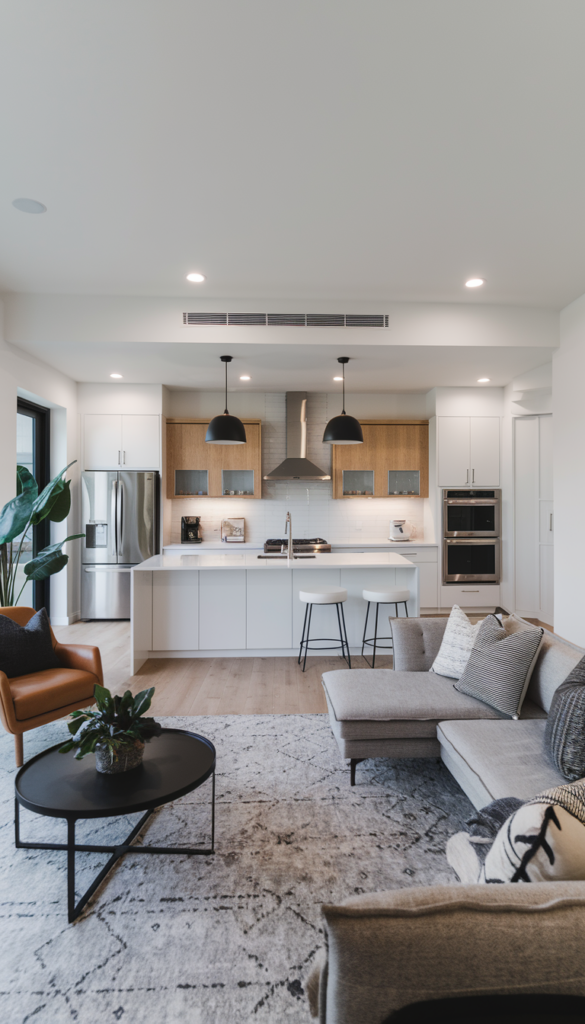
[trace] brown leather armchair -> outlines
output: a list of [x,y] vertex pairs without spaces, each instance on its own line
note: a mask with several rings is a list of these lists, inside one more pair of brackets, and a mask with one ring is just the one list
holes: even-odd
[[[23,733],[27,731],[65,716],[75,710],[87,707],[95,703],[93,694],[95,683],[103,685],[103,674],[99,648],[92,646],[59,644],[51,630],[54,649],[62,666],[10,679],[0,670],[0,717],[5,729],[15,737],[15,754],[17,767],[23,765]],[[0,613],[24,626],[35,613],[34,608],[19,606],[4,608],[0,607]]]

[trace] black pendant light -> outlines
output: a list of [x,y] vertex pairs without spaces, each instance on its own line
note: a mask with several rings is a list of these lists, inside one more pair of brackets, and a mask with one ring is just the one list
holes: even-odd
[[208,426],[205,439],[207,443],[222,445],[244,444],[247,440],[244,425],[238,418],[229,414],[227,407],[227,366],[232,360],[232,356],[220,356],[221,361],[225,364],[225,406],[224,413],[213,418]]
[[343,366],[343,407],[341,415],[334,417],[327,423],[323,437],[323,442],[326,443],[346,445],[355,444],[360,444],[364,442],[363,434],[361,426],[358,420],[353,417],[346,414],[345,407],[345,366],[349,361],[349,357],[339,357],[338,362]]

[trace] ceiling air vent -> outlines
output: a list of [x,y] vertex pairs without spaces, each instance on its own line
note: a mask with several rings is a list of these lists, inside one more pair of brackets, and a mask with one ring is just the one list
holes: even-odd
[[186,326],[213,325],[227,325],[227,314],[223,313],[183,313],[183,324]]
[[266,313],[228,313],[228,324],[236,326],[247,325],[262,326],[266,325]]
[[388,315],[378,314],[371,315],[369,314],[357,314],[353,315],[346,315],[346,327],[388,327]]
[[311,314],[297,313],[292,314],[270,313],[183,313],[183,326],[201,326],[212,325],[233,326],[312,327],[363,328],[389,328],[389,314]]
[[306,323],[308,327],[345,327],[345,316],[342,314],[307,314]]
[[269,313],[267,316],[267,320],[268,326],[300,326],[304,327],[306,319],[305,314],[283,314]]

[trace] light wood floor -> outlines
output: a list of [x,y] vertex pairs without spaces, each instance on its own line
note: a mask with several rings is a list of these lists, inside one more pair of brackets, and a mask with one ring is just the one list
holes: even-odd
[[[294,658],[269,657],[261,658],[156,659],[148,661],[135,676],[130,676],[130,624],[126,622],[80,622],[64,627],[53,627],[59,642],[97,645],[101,651],[105,685],[116,694],[128,689],[135,693],[153,685],[156,689],[151,710],[156,715],[293,714],[306,713],[323,713],[327,711],[320,675],[325,671],[347,666],[339,657],[312,657],[307,659],[307,670],[304,674]],[[376,667],[392,667],[392,657],[377,655]],[[364,659],[352,655],[352,666],[365,667]]]

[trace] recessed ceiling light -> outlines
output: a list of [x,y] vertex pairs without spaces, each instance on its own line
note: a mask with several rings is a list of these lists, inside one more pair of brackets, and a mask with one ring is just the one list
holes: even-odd
[[12,205],[19,211],[35,214],[40,214],[47,211],[47,207],[40,202],[29,198],[17,198],[12,201]]
[[122,379],[122,375],[118,373],[111,373],[110,376],[111,378],[118,379]]
[[243,381],[248,381],[252,378],[250,376],[246,375],[242,375],[239,379]]
[[490,378],[481,378],[476,381],[479,383],[485,383],[490,382]]
[[334,381],[339,382],[343,380],[343,378],[339,376],[337,376],[333,378]]
[[205,277],[201,273],[195,272],[187,275],[187,280],[191,282],[198,283],[205,281]]
[[475,288],[483,285],[485,280],[478,278],[472,278],[466,281],[466,287],[471,288]]

